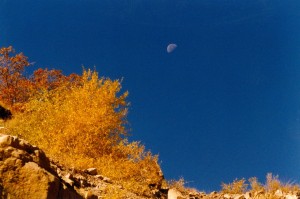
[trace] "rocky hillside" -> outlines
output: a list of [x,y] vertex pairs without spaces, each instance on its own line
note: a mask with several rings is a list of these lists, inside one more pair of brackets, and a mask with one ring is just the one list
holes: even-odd
[[[26,141],[15,136],[0,134],[0,199],[83,199],[118,198],[124,198],[124,192],[127,199],[144,199],[148,198],[167,199],[199,199],[201,198],[208,199],[212,198],[219,199],[300,199],[300,193],[290,191],[286,192],[279,190],[272,194],[262,191],[250,191],[243,194],[232,194],[217,192],[213,192],[208,194],[203,192],[199,192],[195,190],[175,187],[169,188],[164,188],[159,184],[149,184],[152,191],[152,196],[141,196],[126,190],[122,186],[117,184],[109,178],[99,174],[95,168],[88,168],[85,170],[78,170],[74,168],[66,168],[46,157],[45,153],[37,147],[30,144]],[[122,197],[118,197],[118,192],[122,192]],[[111,190],[114,190],[113,195]]]
[[[50,199],[78,199],[85,198],[87,199],[110,198],[110,193],[108,191],[113,189],[117,192],[119,191],[126,192],[127,198],[138,199],[149,198],[144,196],[139,196],[123,189],[120,185],[116,184],[109,178],[97,173],[97,169],[90,168],[83,171],[72,168],[65,168],[61,165],[47,158],[43,151],[37,147],[31,145],[24,140],[14,136],[0,134],[0,199]],[[153,194],[150,198],[167,198],[167,189],[159,189],[159,185],[149,185],[152,189]]]

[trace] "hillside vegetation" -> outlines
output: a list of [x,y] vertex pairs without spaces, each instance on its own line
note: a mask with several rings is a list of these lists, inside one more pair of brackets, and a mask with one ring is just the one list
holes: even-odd
[[160,184],[163,178],[158,161],[158,157],[145,150],[144,146],[138,142],[128,142],[128,127],[127,116],[129,103],[127,101],[128,92],[121,92],[121,81],[107,78],[99,77],[97,72],[89,69],[84,69],[81,75],[72,74],[66,77],[60,70],[37,69],[31,76],[25,76],[25,69],[30,65],[27,58],[21,53],[16,55],[12,47],[0,49],[0,101],[2,106],[12,111],[14,118],[4,123],[5,127],[13,134],[25,139],[41,148],[53,159],[68,167],[75,167],[81,169],[96,167],[100,173],[111,178],[125,188],[140,194],[149,194],[149,184]]

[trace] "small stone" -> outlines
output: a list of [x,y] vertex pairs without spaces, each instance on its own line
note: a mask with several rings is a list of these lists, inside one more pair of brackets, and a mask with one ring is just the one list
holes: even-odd
[[84,198],[87,199],[98,199],[98,195],[97,197],[94,193],[93,195],[93,192],[89,190],[89,191],[86,192]]
[[87,179],[80,179],[80,185],[81,187],[85,187],[89,185],[88,184],[86,180]]
[[299,198],[295,195],[287,194],[285,197],[285,199],[296,199]]
[[283,194],[282,190],[277,190],[275,193],[276,196],[281,197],[283,196]]
[[90,169],[86,169],[85,172],[91,175],[97,175],[97,169],[95,168],[88,168]]
[[108,177],[104,177],[103,180],[104,182],[108,183],[112,183],[112,180],[109,178]]
[[252,196],[251,192],[246,192],[244,196],[246,199],[250,199]]
[[234,199],[245,199],[244,195],[240,194],[236,194],[234,197]]
[[56,172],[60,178],[62,175],[61,169],[57,167]]
[[0,146],[4,147],[7,146],[11,145],[11,144],[13,140],[11,136],[7,135],[2,135],[0,138]]
[[62,177],[62,178],[65,182],[71,186],[75,185],[74,184],[74,181],[72,179],[72,174],[69,173]]
[[168,193],[168,199],[177,199],[182,197],[184,195],[180,194],[182,193],[180,192],[176,189],[173,188],[169,190]]
[[69,179],[73,179],[73,175],[70,173],[68,173],[64,176]]
[[101,180],[103,180],[104,177],[101,175],[96,175],[95,177]]

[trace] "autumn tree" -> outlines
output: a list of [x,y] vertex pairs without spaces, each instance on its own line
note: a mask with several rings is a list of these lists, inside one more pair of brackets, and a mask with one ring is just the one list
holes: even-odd
[[68,76],[64,75],[61,70],[51,69],[53,70],[48,70],[48,68],[44,69],[40,68],[34,71],[32,76],[30,79],[32,83],[33,91],[34,92],[40,92],[44,90],[48,90],[47,91],[56,89],[57,88],[66,82],[72,84],[79,84],[80,82],[80,76],[74,73]]
[[51,69],[53,70],[44,69],[40,68],[34,71],[32,75],[25,76],[26,69],[30,64],[27,57],[22,54],[23,53],[16,54],[13,48],[11,46],[7,47],[0,48],[0,102],[5,105],[5,106],[17,112],[24,109],[23,105],[28,101],[30,97],[41,94],[45,90],[53,90],[67,82],[70,84],[78,84],[80,79],[79,75],[73,74],[67,76],[63,74],[61,70]]
[[0,101],[6,106],[12,108],[15,104],[22,103],[28,100],[29,95],[28,89],[30,89],[31,82],[24,76],[24,72],[25,68],[29,66],[28,58],[21,53],[16,54],[12,46],[7,47],[0,48]]
[[[97,71],[84,70],[82,75],[76,79],[75,83],[71,80],[67,81],[63,80],[58,82],[47,82],[51,76],[47,70],[38,70],[35,74],[33,82],[38,82],[37,87],[44,84],[52,89],[44,89],[25,103],[25,111],[16,115],[14,119],[9,123],[8,128],[16,135],[20,136],[42,148],[51,158],[55,159],[68,166],[73,166],[79,168],[97,167],[102,174],[106,175],[123,184],[123,186],[137,192],[145,192],[149,191],[148,184],[155,184],[161,181],[160,168],[157,162],[157,157],[145,151],[144,146],[137,142],[129,142],[127,139],[128,135],[127,120],[127,112],[129,103],[126,100],[128,92],[121,93],[121,82],[118,80],[112,80],[108,78],[99,78]],[[55,83],[53,88],[50,84]]]
[[128,142],[127,113],[129,104],[126,100],[128,92],[121,93],[121,81],[107,78],[100,78],[97,72],[83,69],[82,75],[73,74],[66,76],[59,70],[54,69],[50,70],[40,68],[34,71],[32,75],[25,76],[25,70],[30,64],[27,57],[21,53],[16,54],[11,46],[0,50],[0,105],[4,105],[14,111],[14,117],[6,123],[6,130],[27,140],[43,149],[49,156],[67,166],[73,166],[79,168],[97,167],[102,174],[110,177],[127,189],[143,195],[150,194],[149,184],[159,184],[163,178],[158,162],[158,157],[145,150],[144,146],[138,142]]

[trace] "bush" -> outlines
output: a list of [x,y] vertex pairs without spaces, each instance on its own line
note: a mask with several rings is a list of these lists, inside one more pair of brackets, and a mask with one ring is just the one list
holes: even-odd
[[13,120],[9,122],[8,126],[13,133],[37,145],[47,153],[52,158],[70,167],[84,168],[93,167],[97,167],[101,174],[108,176],[128,189],[143,194],[149,193],[148,184],[158,183],[163,179],[159,174],[160,168],[157,162],[157,156],[153,156],[150,152],[146,152],[143,145],[137,142],[128,142],[126,138],[128,137],[127,126],[127,115],[128,103],[126,99],[128,92],[120,93],[121,87],[120,81],[116,80],[114,81],[107,78],[99,78],[97,72],[89,70],[84,70],[82,76],[78,78],[76,84],[66,81],[64,81],[54,88],[48,89],[40,89],[24,105],[25,111],[16,114]]
[[222,193],[235,194],[240,194],[244,193],[247,189],[248,184],[245,184],[246,180],[244,178],[239,180],[237,179],[233,181],[235,182],[227,184],[223,183],[222,184],[222,191],[221,191]]
[[300,189],[299,185],[292,183],[284,183],[280,181],[278,176],[275,176],[270,173],[268,173],[266,177],[266,181],[265,184],[261,184],[257,179],[256,177],[253,177],[248,180],[250,184],[251,189],[247,190],[247,186],[245,179],[237,180],[237,179],[232,183],[227,184],[223,183],[222,184],[222,193],[235,194],[241,194],[247,192],[245,191],[250,191],[251,192],[256,193],[260,192],[264,194],[264,196],[269,197],[275,196],[275,191],[280,190],[284,193],[293,193],[293,194],[299,191],[300,191]]
[[253,177],[248,180],[250,182],[251,190],[251,191],[255,192],[264,191],[265,189],[263,185],[259,182],[258,181],[256,177]]

